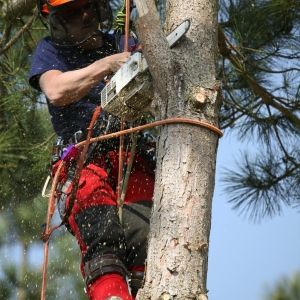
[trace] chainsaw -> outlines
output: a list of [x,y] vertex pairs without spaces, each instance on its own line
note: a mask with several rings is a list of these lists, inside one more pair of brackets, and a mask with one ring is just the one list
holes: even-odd
[[[139,118],[143,113],[149,109],[154,95],[153,83],[147,62],[142,52],[134,52],[128,59],[120,69],[115,74],[110,80],[109,82],[101,92],[101,105],[104,110],[112,114],[123,118],[127,121],[132,122]],[[187,32],[190,26],[190,20],[185,20],[166,37],[170,48]]]

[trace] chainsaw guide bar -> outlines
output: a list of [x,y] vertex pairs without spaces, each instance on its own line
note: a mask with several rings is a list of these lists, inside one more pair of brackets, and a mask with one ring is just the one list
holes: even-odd
[[[142,52],[136,52],[128,58],[124,65],[120,68],[101,92],[101,105],[104,110],[119,117],[123,117],[126,121],[133,122],[149,109],[154,93],[151,74],[150,73],[147,62]],[[177,41],[187,32],[190,26],[190,20],[185,20],[169,34],[166,38],[169,44],[170,48],[174,46]]]

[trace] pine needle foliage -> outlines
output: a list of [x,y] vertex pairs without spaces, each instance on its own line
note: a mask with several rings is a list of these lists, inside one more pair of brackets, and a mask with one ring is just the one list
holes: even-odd
[[[44,98],[40,93],[32,89],[28,83],[28,76],[31,58],[37,42],[41,37],[47,33],[43,25],[38,19],[31,16],[25,16],[11,20],[6,20],[4,15],[0,15],[0,129],[0,248],[0,261],[1,265],[0,278],[0,291],[1,299],[33,300],[40,299],[41,291],[43,244],[40,239],[43,229],[42,225],[45,221],[47,210],[47,200],[41,197],[41,191],[47,175],[47,166],[51,160],[52,146],[55,138]],[[62,295],[61,299],[74,299],[83,298],[83,281],[78,268],[78,258],[76,261],[76,255],[68,258],[68,267],[66,265],[67,256],[56,251],[56,257],[49,262],[47,299],[57,299],[57,295]],[[61,279],[63,277],[76,278],[75,282],[69,279],[70,286],[65,287]],[[70,234],[63,230],[58,233],[58,241],[61,235],[72,244],[69,238]],[[32,257],[33,253],[39,253],[39,264],[35,263]],[[29,30],[23,30],[23,25],[34,20]],[[66,244],[58,246],[62,252],[66,252]],[[55,249],[54,240],[50,244]],[[82,290],[77,290],[77,285]]]
[[299,96],[300,18],[300,5],[298,1],[281,0],[261,1],[229,0],[231,1],[220,1],[219,27],[220,71],[219,76],[223,82],[223,92],[224,100],[221,112],[221,125],[224,130],[236,135],[240,141],[251,143],[256,150],[256,155],[242,154],[238,159],[236,166],[225,170],[222,179],[225,186],[224,193],[234,209],[249,215],[252,220],[258,221],[267,216],[271,217],[281,212],[284,205],[291,206],[299,206],[299,169],[300,163],[298,150],[300,129]]
[[284,277],[278,281],[274,287],[269,289],[268,291],[263,298],[265,300],[299,300],[300,298],[300,272],[296,272],[292,277]]

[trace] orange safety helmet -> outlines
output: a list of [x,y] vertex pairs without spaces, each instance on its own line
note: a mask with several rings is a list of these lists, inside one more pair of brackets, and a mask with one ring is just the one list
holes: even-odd
[[48,18],[49,12],[48,6],[45,0],[37,0],[37,4],[39,16],[43,18],[45,21]]
[[[42,22],[46,25],[50,32],[51,37],[54,44],[58,46],[65,46],[67,47],[79,45],[86,41],[93,36],[100,34],[106,33],[111,30],[113,22],[112,12],[110,7],[109,0],[90,0],[95,10],[96,10],[99,24],[99,33],[97,34],[94,33],[86,37],[79,41],[73,39],[73,35],[69,33],[67,28],[65,25],[65,20],[59,14],[60,10],[69,5],[78,2],[80,7],[80,2],[84,2],[87,0],[37,0],[38,13],[41,18]],[[53,23],[57,23],[58,21],[60,26],[57,26]],[[55,18],[56,22],[52,22]]]

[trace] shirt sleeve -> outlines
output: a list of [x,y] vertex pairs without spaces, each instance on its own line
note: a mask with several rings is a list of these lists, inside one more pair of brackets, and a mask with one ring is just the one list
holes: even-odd
[[34,88],[40,91],[39,80],[40,76],[47,71],[52,70],[58,70],[65,73],[68,69],[64,61],[60,57],[60,51],[54,47],[54,46],[51,42],[50,37],[42,39],[38,44],[34,53],[31,63],[31,67],[29,75],[29,84]]

